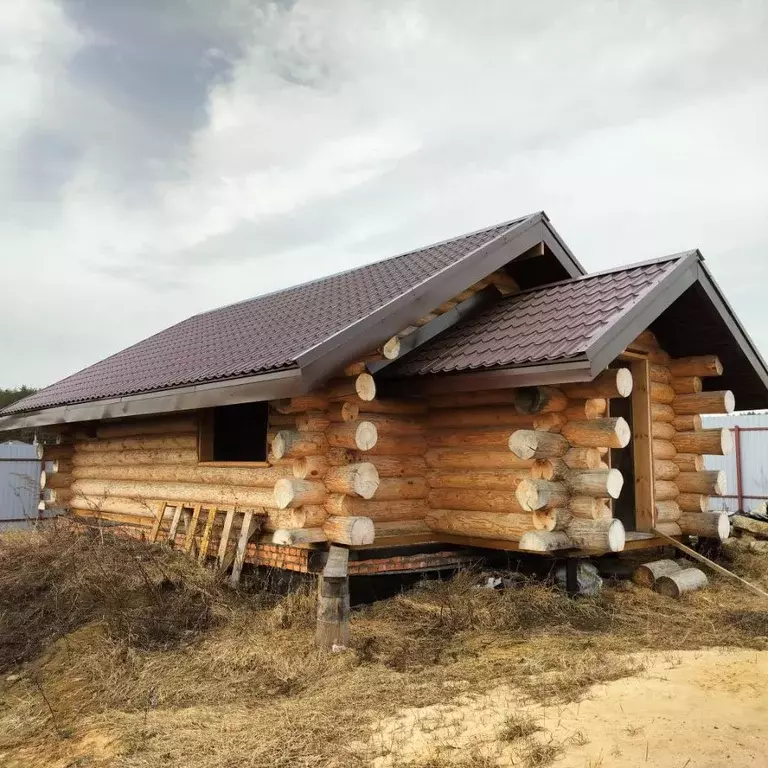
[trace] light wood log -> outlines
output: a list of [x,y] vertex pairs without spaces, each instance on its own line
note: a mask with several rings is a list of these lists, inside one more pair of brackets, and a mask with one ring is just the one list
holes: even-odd
[[681,569],[675,573],[671,573],[661,576],[656,580],[654,588],[658,593],[671,598],[679,598],[684,594],[706,587],[709,584],[707,578],[703,571],[696,568]]
[[657,523],[656,530],[660,531],[671,537],[677,536],[681,536],[682,532],[679,526],[676,521],[664,522]]
[[681,416],[675,418],[672,423],[672,425],[676,431],[680,432],[697,431],[702,429],[702,417],[697,414],[693,415]]
[[651,403],[651,417],[654,422],[671,422],[675,419],[676,414],[672,406],[660,403]]
[[675,391],[670,385],[651,382],[650,387],[650,396],[652,402],[671,405],[676,397]]
[[572,497],[569,501],[568,508],[574,518],[589,520],[599,520],[613,517],[612,516],[611,508],[606,500],[589,497]]
[[506,449],[512,432],[510,427],[487,427],[485,428],[470,428],[431,429],[426,434],[427,443],[430,448],[453,447],[471,448],[475,447],[484,448]]
[[74,444],[75,453],[94,452],[98,453],[124,451],[193,450],[197,450],[197,436],[193,434],[178,434],[180,435],[137,437],[131,437],[86,441],[78,442]]
[[341,448],[329,447],[324,456],[327,460],[330,466],[342,466],[362,460],[362,456],[368,456],[367,452],[359,452],[355,450]]
[[376,444],[365,453],[366,459],[370,456],[380,456],[398,455],[403,457],[412,456],[421,456],[427,451],[427,440],[422,436],[398,436],[385,433],[377,436]]
[[621,416],[617,418],[605,418],[573,422],[568,422],[563,428],[562,434],[572,445],[584,447],[596,447],[623,448],[627,446],[631,438],[631,431],[629,425]]
[[704,460],[702,455],[680,453],[675,455],[673,461],[677,465],[681,472],[696,472],[704,470]]
[[368,461],[339,467],[332,467],[326,473],[324,479],[324,486],[332,493],[350,494],[366,499],[370,499],[375,495],[380,484],[379,474],[375,466]]
[[340,494],[330,494],[326,500],[325,507],[327,513],[336,516],[363,516],[372,519],[375,523],[408,520],[423,520],[429,510],[426,500],[406,500],[380,501],[376,499],[367,500]]
[[526,532],[520,537],[519,544],[519,550],[535,552],[548,552],[568,549],[573,548],[573,544],[564,531],[543,531],[535,530]]
[[677,451],[681,453],[690,453],[724,455],[730,454],[733,446],[732,435],[728,429],[705,429],[695,432],[685,432],[677,433],[672,441]]
[[660,501],[673,500],[678,498],[680,491],[675,481],[658,480],[654,484],[654,495],[656,499]]
[[282,528],[308,528],[321,527],[329,515],[327,511],[323,506],[307,504],[299,508],[288,508],[284,510],[265,510],[267,516],[264,522],[264,530],[273,531]]
[[100,440],[130,437],[140,437],[152,435],[167,436],[180,433],[196,433],[198,428],[197,415],[166,418],[159,418],[120,422],[105,422],[96,426],[96,435]]
[[532,512],[549,507],[559,507],[567,504],[569,500],[569,493],[567,487],[561,483],[542,480],[525,479],[519,483],[515,492],[516,498],[521,508],[525,511]]
[[653,465],[654,469],[654,480],[674,480],[679,475],[680,471],[679,467],[673,460],[654,459]]
[[374,379],[369,373],[361,373],[356,376],[337,379],[329,382],[328,389],[326,393],[328,400],[343,400],[353,396],[363,401],[368,402],[374,400],[376,396],[376,387]]
[[327,542],[325,531],[321,528],[297,528],[291,529],[287,528],[277,529],[272,536],[272,543],[277,545],[290,546],[303,546],[318,543]]
[[102,453],[82,452],[73,455],[71,459],[72,465],[76,467],[96,466],[137,465],[149,465],[153,466],[162,465],[172,466],[198,464],[198,456],[196,448],[189,450],[165,450],[141,451],[137,450],[125,451],[114,451]]
[[664,440],[654,439],[652,442],[652,451],[654,459],[671,460],[675,459],[677,452],[675,446],[672,442]]
[[326,496],[326,488],[323,482],[299,479],[291,477],[278,480],[275,484],[273,493],[274,497],[274,506],[279,509],[296,508],[306,504],[322,504]]
[[555,530],[557,523],[557,513],[555,509],[550,508],[536,510],[532,514],[532,522],[534,530],[543,530],[550,531]]
[[41,498],[46,504],[62,506],[66,505],[75,494],[70,488],[44,488],[40,493]]
[[572,447],[563,455],[563,461],[569,468],[574,470],[581,469],[595,469],[599,468],[601,461],[601,455],[599,449],[586,447]]
[[280,430],[271,442],[271,454],[277,459],[287,458],[292,459],[321,454],[326,452],[328,445],[328,441],[323,433],[300,432],[292,430]]
[[640,333],[630,345],[630,347],[640,350],[646,351],[659,350],[660,346],[655,334],[647,329]]
[[82,479],[75,481],[72,485],[73,492],[80,496],[102,498],[113,496],[126,498],[147,499],[166,499],[170,501],[181,501],[205,504],[261,506],[268,508],[276,508],[272,490],[240,486],[194,483],[174,483],[98,480]]
[[354,457],[358,460],[366,460],[375,466],[381,478],[425,476],[429,468],[423,456],[374,455],[369,452],[361,452]]
[[505,445],[505,451],[494,451],[482,450],[466,451],[458,449],[433,449],[425,452],[425,459],[428,466],[434,469],[460,469],[475,470],[508,469],[512,470],[529,468],[533,465],[534,459],[522,459],[509,451]]
[[642,564],[635,568],[632,574],[632,581],[640,586],[648,588],[652,588],[659,577],[677,573],[682,569],[674,560],[667,559],[663,559]]
[[676,429],[672,424],[665,422],[652,422],[652,437],[655,439],[668,440],[666,441],[672,440],[676,433]]
[[301,412],[315,410],[326,410],[329,405],[329,401],[324,395],[314,394],[310,394],[283,400],[272,401],[271,404],[277,411],[284,414]]
[[400,356],[401,350],[401,343],[398,336],[393,336],[378,348],[378,352],[387,360],[395,360]]
[[46,487],[56,489],[68,489],[71,485],[74,479],[71,474],[57,473],[48,474],[43,470],[40,477],[41,488]]
[[570,494],[577,496],[584,496],[598,498],[610,497],[616,499],[620,496],[624,481],[622,474],[617,468],[575,471],[569,473],[564,480]]
[[676,483],[681,492],[690,493],[696,493],[711,496],[723,496],[727,493],[726,475],[725,471],[710,470],[697,472],[685,472],[680,474],[677,478]]
[[560,389],[547,386],[538,386],[534,387],[524,387],[516,390],[515,399],[515,409],[522,414],[533,414],[563,411],[568,404],[568,399]]
[[[532,479],[539,479],[551,481],[563,480],[570,474],[571,470],[563,459],[556,458],[554,459],[538,459],[534,461],[534,465],[531,467],[529,475]],[[525,477],[525,473],[522,473],[522,477]]]
[[291,476],[291,466],[267,467],[243,467],[191,466],[187,464],[173,465],[151,465],[147,464],[131,465],[86,465],[76,464],[71,471],[74,479],[141,481],[139,482],[168,482],[205,483],[216,485],[234,485],[261,488],[272,488],[278,479]]
[[331,422],[345,422],[357,420],[359,416],[360,406],[352,402],[345,401],[341,402],[330,403],[325,413]]
[[443,408],[434,410],[428,413],[426,421],[429,426],[435,429],[477,427],[504,427],[529,428],[533,426],[534,420],[533,415],[521,414],[512,406],[491,406],[485,407],[454,409]]
[[726,512],[694,512],[692,513],[683,513],[677,521],[683,534],[712,538],[724,541],[730,536],[730,521]]
[[309,411],[302,413],[296,414],[295,419],[295,423],[296,429],[300,432],[323,432],[330,426],[331,422],[325,412],[319,411]]
[[531,473],[524,470],[499,470],[486,472],[474,470],[434,471],[427,478],[430,488],[477,488],[483,490],[496,490],[515,491],[521,481],[531,477]]
[[516,541],[525,533],[532,529],[531,515],[511,512],[494,512],[463,509],[435,509],[430,511],[425,519],[426,523],[432,530],[452,535],[503,540]]
[[268,417],[268,423],[270,428],[274,428],[276,432],[280,429],[296,429],[296,414],[291,413],[287,414],[283,414],[273,409],[270,409]]
[[349,645],[350,639],[349,619],[350,613],[349,582],[347,577],[334,578],[321,575],[318,580],[317,615],[315,637],[315,646],[322,651],[332,651],[345,648]]
[[42,445],[38,444],[37,452],[39,456],[41,450],[42,452],[41,458],[45,461],[49,461],[61,459],[69,460],[73,457],[74,447],[72,444],[55,445]]
[[293,476],[298,479],[321,480],[329,469],[329,462],[327,456],[310,456],[306,457],[301,457],[293,460],[292,471]]
[[562,411],[567,420],[579,420],[600,418],[606,415],[608,400],[604,398],[592,398],[583,400],[573,401]]
[[[428,506],[433,509],[447,509],[485,511],[499,513],[508,512],[521,513],[523,509],[514,492],[496,491],[489,491],[477,489],[432,489],[427,498]],[[530,516],[528,516],[528,527],[530,528]]]
[[346,377],[353,377],[368,371],[367,366],[367,361],[379,360],[383,359],[381,355],[375,354],[370,356],[366,356],[366,360],[363,360],[351,363],[343,369],[343,375]]
[[685,376],[672,378],[671,385],[675,393],[679,395],[700,393],[702,391],[703,387],[701,378],[697,376]]
[[420,435],[424,433],[425,429],[425,425],[421,419],[397,414],[392,415],[361,412],[360,419],[374,424],[380,434],[398,435]]
[[618,552],[624,550],[625,540],[625,530],[623,524],[618,519],[602,520],[587,520],[574,517],[566,530],[569,539],[576,547],[596,551]]
[[71,497],[68,506],[72,512],[89,516],[98,516],[102,514],[115,514],[122,515],[128,523],[132,518],[141,521],[155,521],[159,513],[161,503],[157,501],[139,501],[127,498],[111,497],[85,497],[76,495]]
[[415,399],[411,400],[401,399],[376,399],[372,401],[364,401],[358,398],[352,397],[344,401],[357,406],[359,410],[363,410],[368,413],[412,415],[423,414],[427,412],[427,403],[422,399]]
[[655,505],[656,515],[656,520],[658,523],[671,522],[677,521],[680,517],[682,512],[676,500],[666,500],[664,501],[656,501]]
[[680,493],[676,500],[678,504],[683,512],[706,512],[709,506],[708,497],[702,494]]
[[335,517],[331,516],[323,523],[323,531],[329,541],[350,546],[362,546],[372,544],[375,537],[375,530],[374,523],[369,518],[353,516],[347,517]]
[[[566,438],[556,433],[528,430],[517,430],[508,437],[507,445],[510,451],[521,459],[540,459],[562,457],[570,447]],[[592,424],[596,422],[583,422]]]
[[735,399],[733,393],[729,390],[723,391],[708,391],[695,394],[677,395],[672,405],[676,415],[713,414],[733,413],[735,407]]
[[514,406],[516,389],[496,389],[462,392],[457,392],[446,394],[430,396],[429,403],[432,408],[461,408],[491,405],[505,405]]
[[631,394],[633,381],[631,371],[627,368],[619,368],[615,369],[606,369],[590,382],[583,383],[567,384],[562,386],[563,391],[569,399],[611,398],[626,397]]
[[432,531],[423,519],[418,520],[399,520],[384,522],[375,521],[376,544],[380,542],[386,544],[384,540],[388,538],[430,534]]
[[385,501],[403,499],[421,499],[426,498],[430,491],[429,485],[425,477],[400,477],[396,478],[382,478],[378,489],[375,496],[377,500]]
[[670,372],[668,367],[664,365],[652,364],[649,367],[649,377],[652,382],[664,384],[671,384],[672,380],[672,375]]
[[567,419],[563,413],[559,412],[545,413],[534,416],[533,429],[536,431],[547,431],[560,433],[567,422]]
[[706,377],[713,376],[720,376],[723,372],[723,366],[716,354],[699,356],[671,359],[667,365],[673,377],[692,376]]
[[361,420],[359,421],[336,424],[332,424],[325,432],[329,446],[366,451],[371,449],[377,444],[378,434],[376,426],[368,421]]

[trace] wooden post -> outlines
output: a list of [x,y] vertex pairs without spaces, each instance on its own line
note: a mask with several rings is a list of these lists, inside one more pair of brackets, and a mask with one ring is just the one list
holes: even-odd
[[318,648],[329,651],[346,648],[349,644],[349,625],[350,607],[348,569],[349,552],[347,548],[332,545],[329,550],[328,559],[318,583],[317,623],[316,627],[315,642]]

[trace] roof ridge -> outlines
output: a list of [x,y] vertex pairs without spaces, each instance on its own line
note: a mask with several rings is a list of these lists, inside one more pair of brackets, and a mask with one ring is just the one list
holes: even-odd
[[539,215],[548,221],[546,213],[542,210],[501,222],[483,227],[448,238],[404,251],[394,255],[378,259],[333,273],[264,293],[242,299],[199,312],[191,317],[203,316],[224,309],[273,296],[347,274],[369,266],[391,261],[439,246],[443,245],[494,229],[516,226],[527,220]]

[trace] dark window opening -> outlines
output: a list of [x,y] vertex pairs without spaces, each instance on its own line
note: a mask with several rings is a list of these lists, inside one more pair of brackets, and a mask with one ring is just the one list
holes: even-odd
[[230,462],[266,462],[267,455],[268,406],[266,402],[254,402],[213,408],[206,413],[201,425],[199,457],[201,461]]

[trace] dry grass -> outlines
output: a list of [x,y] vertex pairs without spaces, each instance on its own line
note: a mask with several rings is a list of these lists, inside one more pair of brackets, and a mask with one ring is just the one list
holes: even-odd
[[[569,600],[551,587],[531,584],[503,591],[479,589],[472,573],[447,582],[427,582],[393,599],[354,612],[351,652],[327,656],[312,649],[314,601],[310,590],[279,599],[265,586],[233,593],[184,557],[124,539],[76,536],[60,532],[2,540],[0,554],[0,660],[7,673],[0,681],[0,764],[9,766],[62,765],[115,766],[119,768],[269,766],[277,768],[358,767],[378,756],[398,765],[380,741],[373,751],[370,741],[386,719],[406,707],[425,707],[507,684],[528,701],[564,702],[577,700],[593,684],[634,674],[639,664],[634,651],[721,646],[768,648],[768,606],[724,580],[677,603],[626,582],[613,585],[598,599]],[[562,747],[510,720],[508,733],[520,766],[544,766],[555,760]],[[478,767],[496,765],[494,755],[479,750],[471,756],[439,755],[411,768]],[[765,586],[765,568],[750,560],[733,564],[753,570]]]

